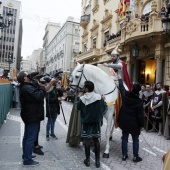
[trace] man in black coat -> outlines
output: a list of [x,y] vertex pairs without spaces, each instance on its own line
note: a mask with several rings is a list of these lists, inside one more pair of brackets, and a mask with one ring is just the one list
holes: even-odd
[[131,91],[126,91],[123,85],[123,84],[122,80],[120,76],[118,76],[119,80],[119,88],[121,93],[122,99],[122,105],[119,114],[118,123],[119,121],[119,126],[122,130],[122,153],[123,155],[122,160],[125,161],[128,157],[128,140],[129,134],[131,134],[133,141],[133,156],[134,154],[133,162],[137,162],[142,161],[142,158],[140,158],[138,153],[139,151],[139,136],[142,129],[143,131],[144,123],[143,104],[142,100],[139,97],[139,92],[141,89],[141,87],[139,83],[134,83]]
[[46,94],[46,90],[47,92],[56,80],[52,78],[51,82],[44,87],[37,84],[33,83],[30,77],[26,72],[22,71],[23,72],[20,72],[17,78],[17,79],[20,84],[20,96],[21,108],[21,112],[20,114],[23,121],[25,125],[25,129],[23,139],[23,166],[35,166],[39,165],[39,162],[34,161],[33,159],[32,152],[34,147],[34,143],[36,139],[38,131],[39,123],[43,118],[44,116],[44,98]]

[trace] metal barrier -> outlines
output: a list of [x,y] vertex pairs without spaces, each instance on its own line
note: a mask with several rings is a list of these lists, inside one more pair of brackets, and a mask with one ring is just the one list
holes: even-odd
[[3,123],[5,119],[6,120],[7,115],[9,111],[10,105],[11,107],[12,99],[12,85],[10,84],[0,84],[0,127]]

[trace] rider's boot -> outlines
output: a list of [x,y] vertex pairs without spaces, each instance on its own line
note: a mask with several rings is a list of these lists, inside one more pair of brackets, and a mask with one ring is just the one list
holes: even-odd
[[95,160],[96,168],[99,168],[100,166],[100,143],[98,142],[96,143],[95,144]]
[[84,160],[84,164],[88,167],[90,167],[90,145],[85,144],[85,153],[86,159]]

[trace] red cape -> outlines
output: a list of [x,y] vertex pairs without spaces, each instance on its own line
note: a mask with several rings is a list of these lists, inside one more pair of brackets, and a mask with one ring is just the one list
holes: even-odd
[[123,66],[124,80],[129,90],[129,92],[132,88],[129,76],[127,71],[126,64],[123,62],[121,62]]

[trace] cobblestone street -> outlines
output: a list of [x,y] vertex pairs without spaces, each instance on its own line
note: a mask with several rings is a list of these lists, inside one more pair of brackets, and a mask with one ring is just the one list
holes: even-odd
[[[143,160],[143,161],[136,164],[132,162],[133,155],[132,150],[132,141],[129,137],[129,159],[126,161],[122,161],[121,148],[121,129],[115,129],[113,134],[113,138],[110,144],[110,158],[106,159],[102,158],[102,155],[105,149],[105,135],[106,123],[104,120],[104,124],[102,128],[101,151],[101,168],[99,169],[103,169],[110,170],[108,169],[119,170],[161,170],[162,164],[161,160],[162,156],[167,150],[170,145],[170,141],[165,140],[163,136],[158,136],[157,133],[150,133],[142,132],[142,135],[140,135],[140,149],[139,153]],[[69,123],[69,119],[72,106],[72,103],[68,102],[62,102],[62,105],[66,119],[67,123],[65,126],[64,121],[61,113],[57,119],[55,130],[56,135],[58,138],[58,140],[52,139],[50,137],[50,141],[46,141],[45,134],[46,123],[45,121],[41,123],[41,128],[39,140],[40,145],[43,145],[44,156],[37,155],[37,159],[36,160],[40,162],[40,165],[30,169],[39,169],[43,170],[47,169],[52,170],[73,170],[96,169],[94,161],[94,155],[91,151],[91,164],[90,168],[85,167],[83,163],[84,157],[84,150],[82,144],[78,147],[69,147],[66,143],[67,127]],[[1,126],[0,131],[0,164],[1,170],[16,170],[25,169],[22,165],[22,158],[21,160],[22,150],[21,146],[23,131],[24,133],[24,125],[21,120],[19,115],[20,111],[19,109],[11,109],[6,122]]]

